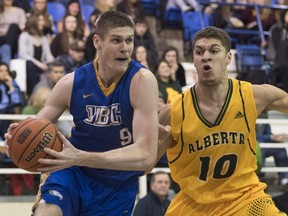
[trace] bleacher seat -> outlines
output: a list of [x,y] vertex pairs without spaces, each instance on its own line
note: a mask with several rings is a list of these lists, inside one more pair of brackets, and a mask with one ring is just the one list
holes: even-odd
[[191,41],[191,40],[196,32],[202,29],[211,25],[211,17],[199,11],[187,11],[189,12],[182,13],[183,22],[184,34],[184,40],[187,41]]
[[236,44],[237,58],[237,66],[238,70],[240,73],[244,73],[248,71],[255,70],[262,70],[262,67],[265,63],[264,58],[261,52],[261,50],[259,46],[255,44],[246,45],[242,44]]
[[62,3],[56,2],[48,2],[47,5],[48,13],[52,16],[54,24],[55,24],[55,29],[56,27],[55,31],[56,33],[58,32],[57,27],[57,22],[61,20],[64,16],[66,12],[66,8],[65,7]]
[[82,7],[83,21],[84,19],[85,23],[89,24],[90,20],[90,17],[95,8],[94,7],[93,5],[87,4],[83,4]]
[[180,9],[178,8],[169,8],[169,9],[165,11],[164,17],[163,19],[162,28],[173,28],[182,29],[182,13]]
[[155,0],[141,0],[141,3],[143,7],[146,14],[151,15],[156,15],[156,4]]

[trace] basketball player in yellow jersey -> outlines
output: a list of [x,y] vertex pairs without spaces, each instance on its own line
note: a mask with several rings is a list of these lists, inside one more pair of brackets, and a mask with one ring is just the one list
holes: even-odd
[[[255,126],[257,118],[262,111],[276,110],[288,113],[288,93],[270,85],[252,85],[246,82],[229,79],[227,73],[227,66],[231,60],[230,50],[231,46],[229,35],[224,31],[215,27],[209,27],[200,31],[195,35],[192,45],[194,63],[198,74],[198,83],[180,95],[173,98],[172,103],[163,108],[159,115],[161,125],[171,125],[171,135],[164,134],[161,139],[159,157],[167,148],[167,154],[172,177],[181,189],[168,208],[166,216],[266,216],[287,215],[278,210],[270,196],[264,192],[266,185],[260,182],[255,172],[256,168],[256,143]],[[159,135],[163,135],[163,130]]]

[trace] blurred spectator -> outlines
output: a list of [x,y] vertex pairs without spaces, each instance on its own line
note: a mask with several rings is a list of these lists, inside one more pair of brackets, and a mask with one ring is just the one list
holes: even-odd
[[[82,3],[85,4],[93,5],[97,0],[82,0]],[[61,3],[65,5],[66,6],[69,4],[70,0],[61,0]],[[48,2],[53,2],[58,1],[59,3],[60,0],[48,0]]]
[[151,55],[149,55],[147,50],[143,45],[139,45],[141,46],[135,47],[134,51],[134,55],[131,57],[143,65],[147,68],[154,73],[155,65],[151,59]]
[[195,0],[168,0],[166,8],[166,10],[169,10],[169,8],[180,8],[182,12],[191,11],[199,11],[200,9],[200,7],[197,1]]
[[[257,139],[258,141],[263,143],[267,142],[271,143],[272,142],[279,143],[288,142],[288,134],[272,134],[270,125],[268,124],[257,124],[256,127]],[[272,156],[274,159],[275,165],[278,167],[288,167],[288,161],[287,152],[285,147],[281,148],[263,148],[261,149],[262,153],[262,166],[266,166],[265,165],[266,158]],[[286,172],[280,172],[278,173],[279,179],[279,181],[284,191],[288,192],[288,173]],[[267,113],[264,113],[259,116],[259,118],[268,118],[268,117]]]
[[285,91],[288,92],[288,72],[287,74],[288,68],[288,12],[287,10],[283,10],[281,14],[281,18],[280,22],[277,23],[271,27],[270,32],[270,36],[268,44],[267,56],[270,61],[274,61],[272,66],[269,74],[270,78],[272,84],[281,88]]
[[[220,28],[228,28],[226,27],[233,28],[244,28],[244,24],[237,16],[237,14],[235,8],[234,10],[235,6],[229,5],[218,5],[213,14],[213,25]],[[229,3],[233,3],[235,1],[233,0],[226,0],[225,2]]]
[[[45,87],[41,87],[43,88],[40,88],[32,94],[28,102],[27,106],[23,107],[22,114],[30,115],[34,115],[38,113],[43,107],[51,92],[51,89]],[[15,195],[22,195],[23,191],[24,185],[31,191],[31,194],[35,192],[33,191],[34,187],[34,175],[32,174],[11,174],[10,176],[11,188],[14,196]]]
[[11,48],[8,44],[4,44],[0,46],[0,61],[6,63],[8,65],[10,65],[11,57]]
[[170,203],[170,200],[166,197],[168,197],[168,193],[170,188],[171,182],[170,176],[166,173],[162,171],[159,171],[153,174],[152,174],[150,182],[150,192],[137,203],[134,210],[133,216],[164,216],[168,207]]
[[28,17],[24,33],[23,31],[19,38],[19,58],[27,60],[26,64],[27,82],[27,95],[30,96],[34,87],[39,80],[44,71],[46,71],[48,67],[47,64],[53,61],[54,58],[51,52],[48,39],[43,34],[43,30],[45,23],[43,15],[39,14],[32,14]]
[[[276,22],[282,21],[281,20],[281,14],[283,10],[275,10],[274,14],[275,13]],[[278,0],[278,5],[288,6],[288,0]]]
[[[19,86],[15,80],[14,81],[15,76],[9,70],[9,69],[8,65],[2,62],[0,62],[0,114],[20,114],[22,108],[25,103],[25,100]],[[8,127],[11,122],[10,120],[1,120],[0,123],[0,140],[3,139]]]
[[31,9],[30,0],[14,0],[15,7],[16,6],[21,8],[26,12],[24,13],[28,13],[30,10]]
[[[220,28],[225,29],[225,28],[236,29],[246,29],[246,27],[244,23],[241,19],[242,11],[246,9],[246,6],[232,5],[217,5],[217,7],[213,6],[216,4],[211,4],[211,8],[212,6],[214,11],[212,15],[213,17],[213,25]],[[240,34],[231,34],[230,32],[230,36],[234,39],[236,39],[232,42],[237,41],[235,42],[241,44],[245,44],[248,42],[247,41],[251,40],[251,36],[250,35]],[[234,3],[234,0],[225,0],[225,2],[230,3]],[[242,4],[248,3],[246,0],[242,0],[237,3],[244,3]],[[235,43],[233,43],[232,45],[234,49],[235,47]],[[209,9],[207,7],[205,11]]]
[[[242,12],[239,18],[242,20],[245,26],[248,30],[258,30],[259,28],[258,26],[256,13],[255,8],[250,6],[246,6],[244,10],[242,10]],[[268,31],[275,22],[276,24],[276,19],[274,11],[270,8],[260,7],[259,10],[262,27],[264,31]],[[253,4],[257,4],[261,5],[270,4],[270,0],[249,0],[248,3]]]
[[[219,5],[220,4],[216,4],[212,3],[210,4],[204,5],[204,10],[203,8],[204,13],[208,14],[206,15],[210,15],[214,14],[215,10],[218,9]],[[212,2],[222,2],[219,0],[215,0]]]
[[56,34],[55,38],[52,41],[50,47],[51,45],[51,50],[54,57],[56,57],[63,54],[68,54],[69,48],[72,43],[77,39],[82,39],[82,35],[77,32],[77,20],[75,16],[70,15],[66,15],[63,19],[64,26],[63,27],[63,31]]
[[42,86],[44,87],[40,87],[31,94],[31,96],[28,101],[27,106],[24,107],[22,111],[22,114],[33,115],[37,114],[44,106],[51,92],[51,88]]
[[125,13],[131,16],[133,20],[140,19],[142,19],[142,21],[145,17],[145,12],[140,0],[122,0],[120,1],[122,2],[118,3],[117,8],[118,11]]
[[[159,95],[158,106],[158,110],[161,110],[165,104],[167,104],[171,102],[172,98],[181,93],[182,91],[181,86],[178,81],[172,78],[174,77],[175,79],[175,74],[173,75],[173,74],[173,70],[169,64],[165,59],[161,59],[155,69],[155,75],[158,81]],[[158,166],[164,166],[164,167],[168,166],[168,162],[166,153],[160,159],[157,165]]]
[[[89,37],[90,31],[88,24],[84,22],[80,4],[78,0],[70,0],[66,7],[66,12],[65,17],[69,15],[71,15],[75,17],[77,22],[77,27],[76,32],[77,30],[77,35],[81,35],[82,39]],[[58,31],[61,32],[63,31],[64,20],[62,20],[57,23],[57,25]]]
[[186,86],[186,79],[185,70],[181,63],[180,64],[178,51],[175,47],[169,46],[163,53],[163,59],[168,62],[169,66],[171,67],[172,73],[171,77],[173,81],[178,81],[182,87],[185,86]]
[[176,81],[172,79],[172,71],[167,61],[163,60],[161,60],[156,68],[156,74],[155,74],[158,81],[159,91],[159,97],[162,98],[163,102],[167,104],[168,102],[169,104],[173,97],[181,93],[182,92],[180,84]]
[[52,36],[54,33],[55,28],[52,16],[48,13],[47,1],[45,0],[33,0],[33,4],[31,9],[29,13],[28,12],[28,16],[31,14],[39,14],[43,15],[45,24],[44,25],[43,31],[44,35],[48,36]]
[[46,87],[52,90],[55,85],[65,74],[65,69],[64,64],[58,61],[53,61],[52,63],[48,64],[48,68],[47,73],[35,86],[33,90],[33,93],[37,91],[39,88]]
[[151,63],[154,67],[157,64],[158,60],[158,53],[157,48],[155,44],[153,36],[149,28],[147,21],[144,19],[135,19],[135,29],[134,42],[134,46],[137,47],[141,45],[143,45],[146,49],[150,59],[151,59]]
[[95,24],[96,20],[100,14],[109,10],[116,10],[116,5],[115,0],[96,0],[95,3],[95,10],[91,13],[90,20],[91,32],[86,41],[85,48],[86,48],[85,57],[87,61],[91,61],[95,59],[96,53],[96,48],[94,47],[93,38],[95,30]]
[[[28,105],[30,106],[25,107],[24,112],[27,112],[24,114],[37,114],[43,107],[51,92],[53,88],[56,84],[64,75],[64,68],[63,66],[60,62],[56,61],[52,62],[54,63],[49,64],[49,70],[47,79],[40,82],[39,85],[35,86],[34,90],[31,96]],[[57,127],[61,132],[62,134],[68,138],[71,134],[71,129],[74,125],[73,126],[73,121],[69,120],[60,120],[56,122]],[[68,115],[67,111],[65,111],[63,115]]]
[[84,41],[80,40],[75,40],[70,46],[68,54],[64,54],[57,57],[56,60],[63,64],[63,65],[65,68],[66,73],[69,73],[75,71],[77,68],[86,63],[85,56],[85,46]]
[[21,32],[24,28],[25,27],[26,19],[25,11],[21,8],[13,6],[13,0],[1,0],[0,3],[0,46],[4,44],[8,44],[11,48],[11,54],[10,58],[12,58],[17,54],[18,48],[18,39]]
[[90,18],[90,23],[92,27],[94,25],[96,20],[100,14],[109,10],[116,10],[116,5],[115,0],[96,0],[95,3],[95,8],[93,12],[91,13]]
[[88,37],[85,43],[85,50],[86,50],[85,54],[85,58],[87,61],[88,62],[94,60],[96,57],[96,49],[94,45],[93,38],[94,34],[95,34],[93,29],[93,33],[92,31],[91,33]]

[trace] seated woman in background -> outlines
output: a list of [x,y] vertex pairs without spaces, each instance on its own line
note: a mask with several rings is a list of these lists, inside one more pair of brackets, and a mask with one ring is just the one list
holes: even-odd
[[142,45],[141,45],[137,47],[136,47],[134,51],[133,58],[134,59],[143,65],[147,68],[151,70],[153,72],[154,72],[155,66],[152,61],[149,57],[150,56],[146,48]]
[[40,14],[31,14],[27,19],[27,23],[24,32],[22,32],[19,38],[19,49],[18,53],[20,59],[24,59],[27,60],[26,66],[27,76],[27,94],[29,97],[33,89],[36,84],[40,79],[41,74],[48,69],[47,64],[55,60],[51,52],[49,42],[46,36],[43,35],[43,29],[45,24],[44,20],[44,16]]
[[165,104],[170,103],[171,99],[182,92],[180,84],[172,79],[172,71],[167,61],[163,60],[161,60],[156,68],[156,74],[155,74],[158,81],[159,91],[159,96],[163,101]]
[[0,3],[0,46],[4,44],[8,44],[10,47],[12,51],[10,58],[13,58],[17,53],[18,49],[17,44],[18,46],[18,39],[21,32],[24,29],[26,21],[26,17],[25,12],[22,8],[16,7],[14,6],[14,2],[11,0],[1,0]]
[[78,27],[77,20],[75,16],[70,15],[66,15],[63,19],[63,31],[56,34],[50,45],[53,56],[56,58],[60,55],[69,53],[69,48],[72,43],[76,40],[78,39],[82,39],[82,34],[77,31]]
[[[178,81],[173,80],[172,77],[172,70],[167,61],[163,60],[160,60],[157,66],[155,71],[155,75],[158,81],[159,92],[158,109],[159,110],[161,110],[165,104],[167,104],[171,102],[172,98],[181,93],[182,93],[181,87]],[[161,166],[168,167],[168,163],[166,154],[164,154],[160,159],[158,163],[157,162],[157,166]]]
[[43,15],[44,19],[44,26],[43,31],[44,35],[49,36],[49,38],[54,34],[55,28],[53,21],[53,20],[52,16],[48,13],[47,0],[34,0],[30,11],[28,14],[28,16],[31,14],[39,14]]
[[168,62],[169,65],[172,71],[171,77],[175,82],[176,80],[180,83],[181,87],[186,86],[186,81],[185,70],[181,63],[180,64],[178,51],[175,47],[169,46],[163,53],[163,59]]
[[[81,9],[81,6],[78,0],[70,0],[68,4],[67,4],[65,17],[69,15],[73,16],[76,18],[77,22],[77,30],[76,28],[77,34],[81,34],[82,38],[80,38],[86,40],[90,33],[89,25],[88,24],[84,22]],[[57,23],[57,25],[58,31],[61,32],[65,29],[63,27],[64,23],[62,20]]]

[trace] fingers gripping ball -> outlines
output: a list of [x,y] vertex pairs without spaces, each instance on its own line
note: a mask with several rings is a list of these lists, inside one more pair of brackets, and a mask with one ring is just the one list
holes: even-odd
[[50,148],[56,151],[60,152],[62,149],[62,142],[57,134],[58,130],[56,126],[48,120],[43,118],[34,118],[30,117],[20,122],[18,126],[11,131],[12,138],[9,143],[9,153],[11,158],[15,164],[20,168],[33,172],[37,171],[37,168],[41,166],[38,162],[38,158],[52,158],[52,156],[48,155],[44,150],[45,147]]

